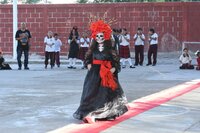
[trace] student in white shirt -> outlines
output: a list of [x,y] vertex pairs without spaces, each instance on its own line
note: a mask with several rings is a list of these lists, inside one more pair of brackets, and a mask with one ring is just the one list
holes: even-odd
[[54,35],[55,41],[55,62],[58,68],[59,66],[60,68],[60,54],[62,43],[60,39],[59,40],[59,36],[56,32]]
[[143,33],[141,32],[143,31],[142,28],[138,28],[137,31],[138,32],[134,35],[134,39],[135,43],[134,42],[135,46],[135,64],[133,65],[138,66],[138,64],[142,66],[143,65],[144,55],[144,45],[145,37]]
[[195,66],[191,65],[192,59],[188,52],[188,50],[189,49],[185,48],[184,47],[183,52],[180,57],[179,60],[181,64],[180,69],[194,69],[194,67]]
[[84,69],[84,63],[83,63],[85,60],[85,55],[88,50],[88,49],[90,45],[90,38],[87,37],[86,33],[83,33],[82,37],[80,39],[80,45],[79,54],[79,58],[82,62],[82,69]]
[[[154,66],[156,65],[157,61],[157,56],[158,42],[158,35],[152,27],[149,31],[149,36],[148,41],[149,39],[149,43],[150,47],[149,45],[148,56],[148,62],[147,66],[151,65]],[[153,65],[152,62],[152,58],[151,60],[152,56],[153,54]]]
[[125,68],[126,67],[125,62],[125,60],[128,60],[130,67],[131,68],[135,68],[132,63],[130,56],[130,47],[129,49],[130,45],[130,35],[128,34],[126,29],[124,29],[126,28],[122,29],[122,32],[120,36],[119,37],[120,47],[119,51],[120,50],[119,54],[121,59],[122,64],[122,68]]
[[55,54],[54,56],[55,52],[55,40],[53,36],[53,32],[51,31],[49,31],[47,35],[44,39],[45,49],[45,69],[47,69],[48,61],[50,58],[50,64],[52,69],[54,66],[54,61],[55,63],[54,58]]

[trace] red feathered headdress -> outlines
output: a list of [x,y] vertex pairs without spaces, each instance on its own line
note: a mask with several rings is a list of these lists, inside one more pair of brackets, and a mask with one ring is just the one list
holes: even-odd
[[97,34],[101,32],[104,33],[104,38],[105,40],[109,40],[111,37],[112,30],[110,26],[108,26],[110,25],[106,23],[102,20],[97,20],[99,21],[93,22],[91,23],[90,28],[90,29],[92,33],[91,37],[94,39],[95,39]]

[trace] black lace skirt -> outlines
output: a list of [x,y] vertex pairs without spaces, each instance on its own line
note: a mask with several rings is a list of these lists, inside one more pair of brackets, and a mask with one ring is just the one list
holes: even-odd
[[108,119],[117,117],[123,114],[128,111],[127,106],[126,108],[127,101],[123,91],[118,81],[118,88],[114,91],[109,88],[102,87],[100,83],[101,83],[101,79],[99,74],[100,66],[101,65],[93,65],[91,69],[88,72],[85,79],[83,89],[80,105],[76,112],[73,114],[74,118],[81,120],[85,117],[92,117],[96,119]]

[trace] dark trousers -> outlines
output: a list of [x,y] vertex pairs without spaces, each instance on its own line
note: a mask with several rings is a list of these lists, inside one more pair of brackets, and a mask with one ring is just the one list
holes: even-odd
[[150,45],[148,52],[148,64],[152,64],[152,58],[151,60],[152,56],[153,54],[153,64],[156,64],[157,62],[157,51],[158,47],[157,49],[157,44],[153,44],[155,45]]
[[22,67],[21,58],[23,51],[24,53],[24,67],[27,68],[28,66],[28,62],[29,50],[28,49],[18,48],[17,49],[17,55],[18,67],[21,68]]
[[60,52],[55,52],[55,63],[58,65],[56,66],[60,66]]
[[180,69],[194,69],[194,66],[189,64],[182,64],[180,67]]
[[135,46],[135,65],[138,65],[138,62],[141,66],[143,64],[144,56],[144,46],[142,45],[137,45],[139,46]]
[[53,66],[54,66],[55,58],[54,59],[55,55],[55,52],[47,52],[46,50],[45,55],[45,66],[49,65],[48,64],[48,60],[50,59],[50,65]]

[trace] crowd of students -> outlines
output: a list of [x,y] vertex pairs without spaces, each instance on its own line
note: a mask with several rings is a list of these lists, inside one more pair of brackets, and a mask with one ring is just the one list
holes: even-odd
[[[116,52],[120,58],[121,66],[122,68],[126,68],[126,60],[128,63],[130,68],[134,68],[139,65],[143,67],[144,57],[144,46],[147,41],[149,46],[147,57],[148,59],[146,66],[150,65],[155,66],[157,62],[158,39],[158,35],[152,27],[149,31],[146,38],[142,28],[138,28],[136,32],[133,37],[134,42],[135,54],[135,62],[134,65],[131,59],[130,48],[130,41],[131,37],[126,28],[122,29],[114,29],[111,37],[112,43],[112,49],[116,51]],[[79,35],[78,28],[74,25],[70,33],[67,41],[69,45],[69,52],[68,56],[69,62],[68,69],[76,69],[76,60],[79,59],[81,60],[82,64],[81,68],[84,69],[84,64],[85,56],[93,40],[85,32]],[[60,39],[58,34],[51,31],[50,30],[44,38],[45,50],[45,58],[44,65],[46,70],[49,63],[51,69],[56,65],[60,68],[60,54],[62,43]],[[25,37],[21,37],[21,34],[28,33],[27,37],[27,44],[29,38],[31,38],[30,31],[27,30],[24,23],[21,24],[21,29],[17,31],[16,36],[17,41],[18,39],[18,47],[17,51],[18,55],[18,62],[19,70],[21,70],[21,56],[24,51],[25,59],[24,65],[25,69],[29,69],[28,66],[28,56],[25,48],[24,47],[29,45],[22,45],[23,41],[20,41]],[[187,48],[185,48],[179,59],[181,64],[180,69],[195,69],[194,65],[191,64],[192,60],[191,56],[190,56]],[[2,50],[0,50],[0,70],[11,69],[9,65],[4,62],[4,59],[2,54]],[[200,70],[200,51],[196,51],[197,61],[196,70]],[[50,64],[49,62],[50,59]]]

